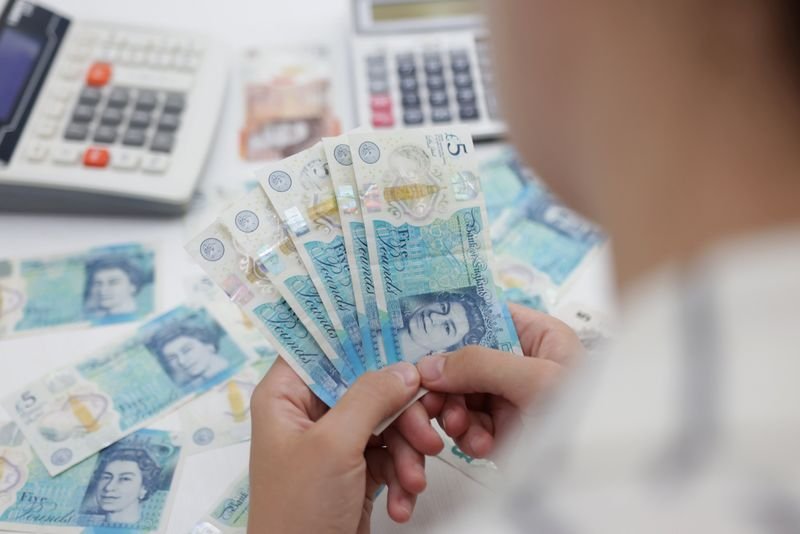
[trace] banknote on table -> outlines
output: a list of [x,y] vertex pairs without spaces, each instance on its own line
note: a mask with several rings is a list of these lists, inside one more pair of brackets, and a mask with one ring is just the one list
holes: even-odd
[[33,452],[15,423],[0,424],[0,530],[61,533],[94,532],[128,534],[135,532],[165,532],[168,514],[175,494],[175,483],[182,453],[180,437],[174,432],[155,428],[140,429],[85,459],[57,477],[51,477],[45,467]]
[[471,137],[467,128],[453,127],[448,129],[415,130],[350,134],[349,138],[365,223],[384,343],[389,361],[405,360],[415,362],[422,356],[454,350],[465,345],[478,345],[511,352],[522,353],[507,307],[498,295],[488,223]]
[[246,355],[207,310],[180,306],[139,327],[134,334],[123,341],[73,365],[51,372],[4,399],[2,405],[11,415],[50,474],[57,475],[114,442],[119,440],[231,376],[246,362]]
[[515,151],[509,147],[505,147],[480,160],[479,167],[481,183],[484,194],[489,219],[492,224],[505,208],[513,204],[524,194],[527,184],[535,179],[535,174],[521,163]]
[[556,309],[553,315],[566,323],[574,330],[584,346],[590,354],[603,350],[614,339],[615,328],[612,318],[605,313],[575,302],[569,302]]
[[339,335],[307,270],[263,190],[259,189],[250,192],[222,212],[219,221],[228,229],[239,252],[252,259],[255,269],[266,276],[292,309],[347,383],[352,383],[357,375],[350,362],[356,357],[353,346],[349,345],[349,353],[341,343]]
[[350,272],[353,281],[352,285],[358,322],[365,347],[365,355],[370,364],[374,360],[374,368],[381,368],[387,365],[386,353],[381,340],[381,325],[375,293],[364,222],[356,192],[357,188],[353,169],[352,156],[346,135],[322,140],[337,201],[342,233]]
[[218,284],[234,303],[239,305],[265,337],[281,354],[284,359],[317,396],[328,406],[333,406],[346,390],[347,384],[303,325],[299,318],[272,284],[255,265],[252,259],[238,252],[230,234],[220,222],[215,222],[186,245],[186,250],[214,282]]
[[205,394],[189,402],[179,411],[183,430],[187,436],[186,447],[187,454],[193,454],[222,447],[251,439],[250,400],[253,392],[274,361],[274,359],[265,359],[253,362],[232,377]]
[[193,527],[190,534],[246,534],[249,508],[249,475],[246,471],[231,484],[219,498],[211,511]]
[[447,435],[444,431],[434,419],[431,424],[444,442],[444,448],[436,457],[454,468],[458,470],[471,479],[485,486],[493,486],[500,480],[500,476],[497,466],[491,461],[487,459],[480,459],[471,457],[462,451],[451,437]]
[[94,248],[72,254],[49,257],[24,259],[0,259],[0,338],[47,329],[69,326],[90,326],[140,320],[154,311],[154,283],[156,254],[153,247],[141,244],[121,244]]
[[359,325],[351,275],[339,217],[337,204],[323,146],[318,143],[312,147],[262,169],[257,172],[260,183],[270,200],[310,275],[347,354],[352,356],[349,362],[356,373],[360,375],[367,369],[375,369],[377,359],[371,354],[368,363],[365,351],[371,348],[371,343],[364,346]]

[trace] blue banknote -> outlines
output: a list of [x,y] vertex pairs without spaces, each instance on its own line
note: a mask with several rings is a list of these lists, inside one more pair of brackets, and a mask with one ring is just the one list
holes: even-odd
[[231,235],[222,224],[216,221],[186,245],[186,250],[211,279],[244,311],[273,347],[277,348],[284,359],[318,397],[329,406],[333,406],[346,390],[348,385],[303,324],[297,315],[273,285],[255,265],[252,259],[238,252]]
[[210,513],[195,525],[190,534],[245,534],[247,530],[250,491],[249,484],[249,475],[245,473],[226,489],[224,493],[218,499]]
[[16,431],[14,422],[0,427],[0,467],[2,471],[0,490],[0,529],[45,531],[65,527],[86,527],[83,532],[108,533],[149,532],[164,528],[175,489],[175,473],[183,448],[175,434],[165,430],[146,428],[129,435],[77,464],[57,477],[51,477],[42,463],[31,450],[21,433]]
[[18,260],[0,259],[0,337],[69,325],[98,325],[138,320],[154,312],[155,250],[151,247],[139,244],[122,244],[95,248],[75,254],[47,258]]
[[520,162],[515,152],[509,148],[505,148],[500,151],[481,161],[479,165],[480,177],[490,223],[495,221],[502,211],[515,203],[520,196],[524,193],[527,185],[534,179],[534,175]]
[[370,261],[381,318],[383,339],[389,361],[405,360],[413,362],[426,355],[452,351],[467,345],[479,345],[511,352],[520,352],[519,342],[507,308],[500,297],[493,265],[490,231],[471,137],[467,129],[455,127],[449,129],[356,133],[349,136],[370,251]]
[[49,374],[6,398],[3,403],[49,472],[55,476],[96,452],[166,413],[197,394],[205,391],[234,374],[246,361],[245,354],[228,334],[204,308],[196,309],[180,306],[140,326],[134,335],[90,358]]

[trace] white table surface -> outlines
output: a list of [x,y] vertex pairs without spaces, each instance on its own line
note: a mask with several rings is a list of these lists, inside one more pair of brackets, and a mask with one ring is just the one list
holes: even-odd
[[[227,2],[210,0],[52,0],[49,5],[72,17],[140,25],[155,24],[210,34],[227,47],[231,58],[230,83],[217,137],[200,187],[246,180],[256,166],[243,163],[238,154],[238,132],[243,114],[238,64],[242,49],[253,46],[322,43],[330,47],[335,68],[335,101],[345,129],[355,126],[351,90],[348,42],[352,26],[350,0],[234,0]],[[191,264],[182,247],[188,236],[185,219],[163,219],[5,214],[0,213],[0,257],[27,257],[70,252],[91,246],[130,241],[154,242],[160,247],[158,311],[165,311],[186,299],[186,280],[201,273],[198,267]],[[41,335],[0,341],[0,392],[3,396],[52,369],[71,363],[135,330],[134,323],[99,328],[67,330]],[[184,533],[208,511],[224,488],[247,467],[249,442],[188,457],[177,481],[177,494],[168,524],[168,533]],[[407,525],[396,525],[385,515],[385,494],[374,511],[373,532],[429,532],[438,519],[449,517],[471,492],[487,491],[473,481],[435,458],[428,462],[429,489],[420,497],[414,519]],[[610,310],[613,302],[609,282],[610,263],[608,252],[595,256],[561,302],[575,300],[602,311]]]

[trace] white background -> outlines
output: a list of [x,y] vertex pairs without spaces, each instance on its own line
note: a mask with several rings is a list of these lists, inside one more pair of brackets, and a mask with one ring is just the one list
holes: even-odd
[[[229,85],[219,129],[201,186],[247,180],[255,166],[243,163],[238,156],[238,132],[243,114],[238,61],[244,48],[314,43],[325,43],[332,51],[337,110],[345,129],[355,126],[350,80],[349,41],[352,29],[350,0],[141,0],[52,0],[50,6],[74,19],[104,20],[131,25],[153,25],[210,34],[230,53]],[[158,311],[164,311],[186,299],[186,280],[200,272],[190,262],[182,247],[189,236],[184,219],[161,219],[0,214],[0,258],[33,256],[66,253],[91,246],[132,241],[156,243],[161,254],[158,273]],[[132,324],[80,330],[67,330],[0,342],[0,395],[4,396],[51,370],[76,361],[136,329]],[[248,443],[189,457],[177,482],[177,495],[166,532],[184,533],[207,512],[225,487],[247,467]],[[476,483],[436,459],[428,461],[429,487],[419,500],[416,516],[409,526],[396,526],[386,517],[383,498],[375,507],[373,532],[428,532],[437,519],[449,517],[471,490],[484,491]],[[611,310],[608,254],[596,256],[562,301],[576,300],[601,311]]]

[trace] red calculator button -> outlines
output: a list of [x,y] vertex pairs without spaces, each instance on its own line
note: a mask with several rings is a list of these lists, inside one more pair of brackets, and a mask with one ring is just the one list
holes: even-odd
[[373,127],[378,128],[386,128],[394,126],[394,120],[393,115],[389,112],[382,112],[374,111],[372,117],[372,121]]
[[105,167],[109,164],[110,156],[108,150],[101,148],[88,148],[85,152],[83,158],[84,165],[88,167],[96,167],[100,168]]
[[392,107],[392,101],[390,96],[386,95],[371,95],[371,110],[376,111],[390,112]]
[[91,65],[88,71],[86,79],[87,86],[100,87],[106,85],[110,80],[112,71],[111,64],[99,62]]

